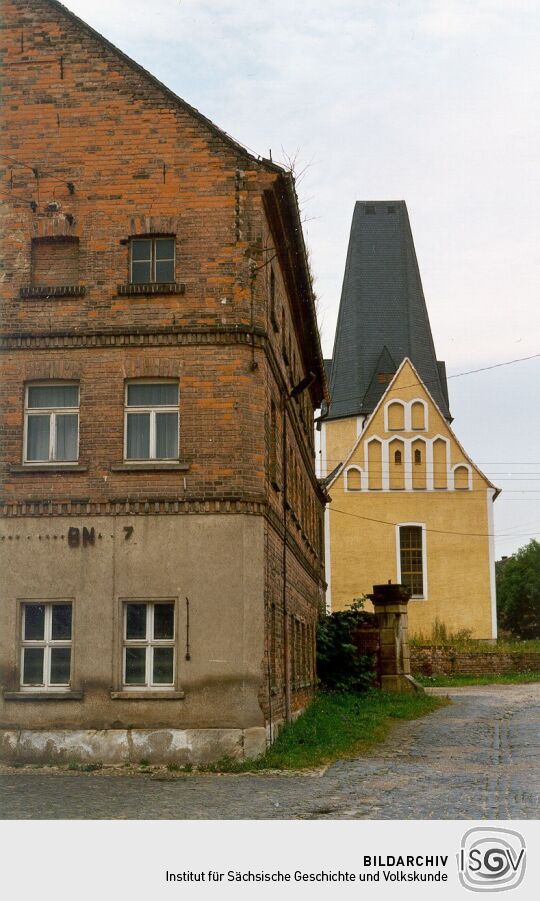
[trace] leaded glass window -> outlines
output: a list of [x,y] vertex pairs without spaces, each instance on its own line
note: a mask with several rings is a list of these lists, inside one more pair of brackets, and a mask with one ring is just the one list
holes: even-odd
[[422,526],[400,526],[399,531],[401,583],[406,587],[412,597],[424,597],[424,567]]

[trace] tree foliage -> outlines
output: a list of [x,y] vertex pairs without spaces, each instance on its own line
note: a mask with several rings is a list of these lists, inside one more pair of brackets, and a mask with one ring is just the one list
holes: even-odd
[[362,610],[362,600],[356,599],[347,610],[335,612],[322,618],[317,629],[317,671],[321,686],[329,690],[345,692],[358,692],[367,690],[373,683],[374,675],[374,658],[370,655],[359,655],[355,635],[359,628],[370,619],[370,615]]
[[534,539],[507,560],[498,562],[497,571],[497,592],[498,620],[501,628],[522,639],[540,638],[540,543]]

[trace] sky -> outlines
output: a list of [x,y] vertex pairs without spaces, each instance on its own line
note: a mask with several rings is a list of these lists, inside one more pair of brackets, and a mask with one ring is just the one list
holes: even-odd
[[[532,0],[263,0],[114,0],[67,0],[66,5],[250,150],[293,168],[314,275],[324,355],[331,356],[353,206],[356,200],[406,200],[438,358],[446,360],[455,433],[471,457],[503,492],[495,504],[496,557],[509,554],[535,536],[540,541],[540,249],[539,184],[540,3]],[[469,375],[459,373],[537,354],[533,359]]]

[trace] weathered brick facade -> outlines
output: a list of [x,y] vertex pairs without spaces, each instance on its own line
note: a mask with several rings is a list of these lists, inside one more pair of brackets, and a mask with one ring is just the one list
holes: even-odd
[[[0,724],[13,757],[18,730],[77,729],[158,729],[240,730],[243,754],[261,746],[245,730],[265,728],[302,708],[314,686],[314,630],[323,589],[322,546],[323,497],[314,474],[313,413],[326,392],[310,279],[292,178],[272,162],[255,158],[54,0],[3,0],[4,100],[2,175],[3,280],[0,286],[2,397],[1,539],[9,560],[25,572],[2,592],[0,678],[4,691]],[[101,660],[99,677],[83,666],[87,675],[60,698],[21,691],[21,609],[26,601],[68,599],[74,610],[72,649],[75,674],[94,630],[111,666]],[[143,693],[112,711],[124,688],[121,672],[121,598],[172,598],[175,604],[175,693]],[[133,380],[168,380],[178,385],[179,447],[174,459],[126,460],[125,386]],[[79,386],[78,459],[28,462],[25,402],[27,386],[61,382]],[[156,239],[174,239],[174,279],[132,283],[130,267],[133,239],[148,239],[156,255]],[[85,594],[98,552],[111,581],[102,584],[96,619],[87,616]],[[241,555],[229,533],[232,518],[255,549]],[[68,544],[69,528],[92,529],[95,544]],[[223,597],[208,595],[214,567],[220,567]],[[187,583],[197,598],[190,619],[183,619]],[[122,580],[116,570],[133,534],[135,538]],[[197,648],[183,654],[181,631],[189,642],[192,627]],[[308,386],[295,398],[290,391],[311,373]],[[144,573],[145,589],[132,583],[139,566]],[[230,736],[201,756],[222,753]],[[157,533],[169,535],[170,547],[155,541]],[[231,603],[230,621],[223,617],[222,603]],[[250,683],[255,694],[239,703]]]

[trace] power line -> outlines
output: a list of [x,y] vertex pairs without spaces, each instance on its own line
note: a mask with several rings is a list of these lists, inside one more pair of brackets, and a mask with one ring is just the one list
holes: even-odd
[[[435,533],[471,537],[497,537],[502,538],[513,537],[529,537],[532,535],[540,535],[540,532],[530,533],[523,533],[523,536],[517,534],[510,536],[499,533],[484,533],[460,532],[430,528],[425,527],[425,531]],[[401,525],[401,523],[379,519],[371,517],[362,516],[358,514],[347,512],[331,506],[330,508],[331,512],[334,512],[371,522],[393,526]]]
[[[445,376],[447,380],[465,376],[495,369],[534,359],[540,358],[540,352],[531,355],[497,363]],[[420,376],[418,382],[398,387],[388,388],[383,392],[382,396],[409,388],[415,388],[423,385],[436,384],[440,384],[440,378],[435,378],[421,381]],[[344,400],[360,400],[364,398],[365,394],[359,395],[347,395],[340,397],[340,402]],[[323,423],[327,417],[321,417]],[[329,408],[330,410],[332,405],[330,402]]]

